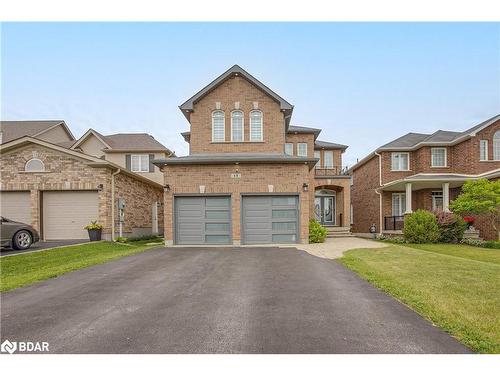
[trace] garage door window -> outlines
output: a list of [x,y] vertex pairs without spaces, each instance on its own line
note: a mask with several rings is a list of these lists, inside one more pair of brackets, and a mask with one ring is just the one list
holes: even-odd
[[229,211],[225,210],[224,211],[216,210],[207,210],[206,213],[206,218],[209,219],[225,219],[223,220],[229,219]]
[[205,229],[208,232],[221,231],[227,232],[230,230],[230,226],[229,223],[206,223],[205,228]]
[[280,210],[282,209],[273,209],[272,212],[272,217],[275,218],[296,218],[296,210],[294,209]]
[[296,231],[296,222],[294,221],[292,222],[274,222],[272,223],[272,227],[273,231]]

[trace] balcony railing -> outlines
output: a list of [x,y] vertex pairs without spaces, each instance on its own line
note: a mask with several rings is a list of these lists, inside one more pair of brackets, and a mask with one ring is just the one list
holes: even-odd
[[385,216],[384,219],[384,230],[402,230],[404,225],[404,216]]
[[324,168],[315,168],[315,176],[318,177],[330,177],[343,175],[347,175],[347,167],[338,167],[334,166],[336,167]]

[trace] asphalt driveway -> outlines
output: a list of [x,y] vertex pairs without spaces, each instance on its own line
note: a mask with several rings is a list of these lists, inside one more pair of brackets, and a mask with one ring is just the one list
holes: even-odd
[[84,239],[74,239],[72,240],[71,239],[67,240],[40,241],[32,245],[29,249],[23,250],[16,250],[9,248],[0,248],[0,256],[7,256],[12,255],[32,252],[42,250],[50,249],[56,247],[60,247],[90,242],[88,239],[82,240]]
[[468,349],[403,305],[373,287],[333,260],[322,259],[296,249],[260,248],[177,248],[153,250],[74,272],[27,287],[1,294],[2,341],[49,341],[51,353],[468,353]]

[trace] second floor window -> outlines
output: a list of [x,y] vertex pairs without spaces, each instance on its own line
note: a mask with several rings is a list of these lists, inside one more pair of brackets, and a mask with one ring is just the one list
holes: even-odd
[[242,142],[244,139],[244,125],[243,112],[238,110],[231,112],[231,141],[236,142]]
[[285,143],[285,147],[284,151],[286,155],[288,155],[292,156],[293,154],[293,143]]
[[324,151],[324,168],[333,168],[334,164],[333,159],[333,151]]
[[250,112],[250,141],[262,141],[263,139],[263,119],[262,112],[258,110],[254,110]]
[[500,160],[500,131],[498,131],[494,134],[493,141],[493,160]]
[[488,140],[480,140],[480,160],[483,161],[488,160]]
[[434,167],[446,167],[447,165],[447,152],[446,148],[442,147],[438,148],[431,148],[431,166]]
[[394,171],[408,171],[409,169],[409,153],[399,153],[393,152],[391,155],[391,170]]
[[298,143],[297,146],[297,154],[298,156],[307,157],[307,143]]
[[314,157],[319,159],[315,166],[316,169],[320,169],[321,167],[321,152],[319,151],[314,151]]
[[224,112],[219,110],[212,112],[212,141],[215,142],[224,142],[225,140],[225,121]]
[[131,155],[131,171],[134,172],[149,172],[149,157],[148,153],[143,155]]

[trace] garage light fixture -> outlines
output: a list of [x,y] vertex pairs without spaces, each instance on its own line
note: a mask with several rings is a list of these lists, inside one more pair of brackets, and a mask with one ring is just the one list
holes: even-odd
[[303,183],[303,186],[302,187],[304,192],[308,192],[309,185],[307,183]]
[[97,189],[98,191],[102,191],[103,189],[103,184],[99,184],[98,186],[97,184]]

